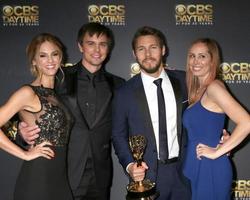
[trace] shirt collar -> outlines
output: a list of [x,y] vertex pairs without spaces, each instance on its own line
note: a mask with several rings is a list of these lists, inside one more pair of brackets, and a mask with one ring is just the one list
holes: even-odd
[[155,80],[161,78],[163,79],[163,81],[167,79],[169,79],[167,74],[165,70],[163,69],[159,77],[156,78],[151,76],[147,74],[142,71],[141,70],[141,75],[142,81],[145,87],[148,87],[146,86],[150,87],[152,84],[155,85],[153,82]]
[[81,63],[78,69],[78,79],[83,80],[89,80],[89,77],[95,76],[95,80],[97,81],[101,81],[105,79],[105,75],[104,74],[105,72],[102,66],[97,72],[93,73],[89,72]]

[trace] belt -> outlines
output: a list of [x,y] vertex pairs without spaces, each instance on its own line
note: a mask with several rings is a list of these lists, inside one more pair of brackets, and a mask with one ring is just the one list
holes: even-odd
[[168,164],[175,163],[180,159],[177,157],[175,157],[170,159],[164,160],[158,160],[159,163],[164,164]]

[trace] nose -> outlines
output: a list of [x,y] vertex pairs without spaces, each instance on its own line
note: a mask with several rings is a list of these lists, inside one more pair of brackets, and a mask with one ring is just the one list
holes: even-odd
[[199,59],[195,57],[194,60],[194,64],[198,64],[199,63]]
[[52,56],[48,56],[48,62],[53,62],[53,57]]
[[95,51],[98,52],[100,51],[100,45],[96,44],[98,45],[95,45]]
[[151,57],[151,53],[150,49],[146,49],[145,52],[147,57]]

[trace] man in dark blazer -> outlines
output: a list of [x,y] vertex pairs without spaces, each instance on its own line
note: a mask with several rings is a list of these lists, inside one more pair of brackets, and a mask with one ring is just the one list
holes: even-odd
[[68,171],[70,183],[75,200],[108,200],[110,197],[110,190],[112,179],[111,137],[112,126],[111,123],[112,118],[111,105],[114,89],[123,83],[123,79],[105,71],[104,64],[114,44],[113,35],[110,29],[98,23],[89,23],[84,25],[79,29],[77,41],[79,49],[82,54],[82,60],[75,65],[64,69],[60,76],[63,81],[58,81],[56,87],[56,91],[70,110],[74,119],[74,123],[69,142],[68,151]]
[[[160,195],[156,200],[187,200],[191,199],[190,188],[188,181],[183,175],[181,166],[185,153],[186,136],[182,127],[182,114],[187,105],[187,94],[185,84],[185,72],[174,70],[165,70],[163,60],[167,53],[167,45],[163,34],[157,29],[150,27],[141,27],[135,34],[132,43],[134,55],[140,66],[141,73],[132,78],[116,91],[113,103],[113,120],[112,137],[115,150],[119,160],[124,169],[134,181],[140,181],[146,178],[156,183],[156,188]],[[159,130],[159,123],[157,93],[157,87],[153,82],[160,78],[162,82],[162,88],[165,99],[166,121],[167,126],[168,150],[168,156],[166,160],[161,159],[159,152],[160,147]],[[129,137],[135,135],[145,135],[147,144],[143,159],[142,166],[137,166],[133,159],[129,145]]]

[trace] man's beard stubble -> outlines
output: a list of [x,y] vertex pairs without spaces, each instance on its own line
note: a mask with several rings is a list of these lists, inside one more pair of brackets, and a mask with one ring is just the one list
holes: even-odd
[[[143,60],[142,63],[139,63],[138,61],[139,64],[141,69],[144,69],[142,70],[149,74],[152,74],[158,71],[161,65],[161,62],[160,61],[153,67],[148,68],[146,67],[142,64],[143,62],[147,59]],[[156,60],[151,58],[150,58],[152,60]]]

